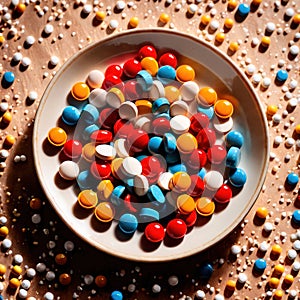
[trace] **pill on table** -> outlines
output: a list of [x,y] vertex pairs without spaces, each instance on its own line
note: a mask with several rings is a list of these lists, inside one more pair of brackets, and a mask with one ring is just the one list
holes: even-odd
[[78,164],[76,162],[67,160],[67,161],[62,162],[59,167],[59,173],[62,178],[66,180],[72,180],[76,179],[80,172]]
[[98,198],[96,193],[92,190],[84,190],[80,192],[77,198],[78,202],[82,207],[88,209],[93,208],[97,205],[98,201]]
[[201,197],[196,200],[195,208],[198,214],[202,216],[209,216],[213,214],[215,210],[215,205],[213,201],[210,198],[206,197]]
[[266,260],[261,258],[260,258],[256,260],[254,264],[254,271],[259,272],[257,273],[261,273],[266,269],[267,265]]
[[87,77],[86,81],[89,86],[94,89],[97,88],[101,87],[105,77],[103,73],[99,70],[93,70],[91,71],[90,71]]
[[119,220],[119,224],[118,225],[120,229],[124,234],[129,234],[127,235],[133,234],[136,230],[138,226],[138,221],[136,217],[132,214],[128,213],[124,213],[126,214],[121,215]]
[[115,213],[115,209],[113,205],[109,202],[104,201],[104,202],[99,203],[96,207],[94,212],[97,219],[101,221],[102,222],[109,222],[114,219]]
[[157,243],[163,240],[165,236],[165,233],[164,228],[161,224],[157,222],[153,222],[153,223],[148,224],[145,229],[144,233],[147,239],[151,242]]
[[105,144],[99,144],[101,145],[97,145],[95,149],[96,153],[95,153],[97,157],[103,160],[109,160],[109,161],[114,159],[117,153],[116,152],[115,148],[113,146]]
[[205,186],[210,190],[218,190],[222,185],[224,180],[223,175],[218,171],[212,170],[207,172],[204,178]]
[[48,140],[52,145],[56,146],[60,146],[64,145],[67,140],[67,136],[66,131],[59,127],[55,127],[51,129],[50,129],[48,133]]

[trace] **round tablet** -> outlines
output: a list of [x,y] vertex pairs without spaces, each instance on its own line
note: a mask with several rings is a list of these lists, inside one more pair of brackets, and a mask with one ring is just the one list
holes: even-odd
[[95,212],[94,212],[97,219],[102,222],[109,222],[114,219],[115,214],[115,210],[112,204],[113,203],[107,202],[100,202],[95,209]]
[[76,179],[79,174],[79,167],[76,162],[72,161],[65,161],[59,165],[59,172],[60,176],[66,180],[72,180]]
[[74,98],[79,101],[81,101],[86,100],[89,96],[90,92],[90,88],[89,87],[86,83],[82,82],[78,82],[74,84],[71,90],[71,93]]
[[101,145],[97,145],[95,149],[97,157],[104,160],[113,160],[117,154],[115,148],[113,146],[105,144],[99,144]]
[[218,100],[214,105],[214,111],[217,116],[222,119],[225,119],[231,117],[231,114],[232,116],[234,110],[231,102],[227,100]]
[[103,90],[105,89],[96,88],[90,92],[89,99],[89,103],[93,105],[98,108],[101,108],[105,106],[106,104],[106,99],[107,91]]
[[136,105],[133,102],[127,101],[121,104],[118,111],[121,119],[130,120],[136,118],[138,115],[138,109]]
[[124,174],[131,177],[133,176],[140,175],[142,172],[142,166],[141,164],[136,158],[132,157],[125,157],[122,163],[122,171],[124,171]]
[[138,226],[138,221],[136,217],[132,214],[128,213],[122,214],[119,220],[119,227],[122,232],[126,234],[133,234],[136,230]]
[[104,75],[101,71],[97,70],[92,70],[88,75],[87,80],[86,80],[88,85],[92,88],[97,88],[101,87],[102,84],[104,80]]
[[79,204],[84,208],[88,209],[93,208],[97,205],[98,199],[97,195],[94,191],[90,190],[82,190],[84,191],[80,192],[77,198]]
[[196,201],[195,207],[198,214],[202,216],[209,216],[213,214],[215,210],[215,205],[213,201],[210,198],[206,197],[200,197],[202,198],[198,198]]
[[230,131],[233,127],[233,120],[230,116],[229,118],[224,120],[225,119],[220,119],[214,118],[213,121],[213,125],[216,130],[221,133],[226,133]]
[[222,185],[224,180],[223,176],[220,172],[212,170],[213,171],[208,171],[204,177],[204,181],[206,185],[206,187],[210,190],[218,190]]
[[189,118],[185,116],[181,115],[176,115],[178,116],[174,116],[170,121],[170,126],[172,130],[175,134],[182,134],[188,132],[191,122]]
[[189,102],[193,100],[194,100],[197,95],[199,91],[199,87],[197,83],[194,81],[187,81],[182,84],[179,90],[181,94],[182,100],[185,101]]

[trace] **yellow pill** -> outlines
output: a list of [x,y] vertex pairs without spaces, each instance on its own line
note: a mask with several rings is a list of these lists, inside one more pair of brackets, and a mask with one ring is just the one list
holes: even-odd
[[178,100],[180,96],[180,92],[178,88],[174,86],[166,86],[165,89],[165,97],[170,103],[170,104]]
[[224,27],[228,29],[231,29],[232,28],[234,24],[234,20],[230,18],[226,18],[224,22]]
[[15,289],[19,288],[20,284],[20,281],[16,278],[11,278],[9,281],[9,287],[13,289]]
[[213,214],[215,210],[215,206],[214,202],[210,199],[206,197],[201,197],[196,200],[196,210],[199,215],[204,216],[209,216]]
[[270,45],[271,41],[270,37],[266,36],[263,36],[261,40],[261,42],[262,46],[267,47]]
[[212,18],[208,15],[203,15],[201,18],[201,24],[206,25],[208,25],[210,23],[211,19]]
[[222,119],[225,119],[231,117],[231,114],[232,116],[234,110],[231,102],[227,100],[218,100],[214,105],[214,111],[217,116]]
[[297,124],[295,127],[295,132],[298,134],[300,134],[300,124]]
[[26,8],[26,5],[22,3],[19,3],[15,8],[16,11],[21,14],[25,12]]
[[268,105],[267,108],[267,114],[271,116],[277,113],[278,109],[277,105]]
[[228,7],[230,10],[234,10],[237,6],[238,5],[238,1],[236,0],[229,0],[228,3]]
[[183,154],[188,154],[192,152],[196,149],[198,148],[198,143],[196,138],[192,134],[188,133],[184,133],[178,137],[176,142],[178,150]]
[[183,82],[189,81],[193,81],[195,77],[195,72],[193,68],[189,65],[180,65],[176,70],[176,77],[178,81]]
[[109,105],[115,108],[118,108],[124,101],[125,103],[125,97],[122,91],[119,89],[115,87],[112,87],[108,92],[106,98],[108,102]]
[[290,274],[287,274],[284,278],[284,283],[288,285],[292,285],[292,284],[294,281],[294,276]]
[[138,110],[138,115],[149,114],[153,113],[152,112],[152,103],[150,101],[146,100],[137,100],[135,103],[136,106]]
[[93,143],[88,143],[84,145],[82,149],[82,156],[87,162],[91,162],[94,161],[95,157],[96,150],[95,149],[95,144]]
[[229,45],[229,50],[233,52],[236,52],[239,48],[239,44],[236,42],[231,42]]
[[120,179],[120,175],[122,178],[122,174],[119,172],[121,172],[120,168],[121,168],[123,162],[123,158],[116,158],[112,160],[111,165],[111,170],[113,175],[116,179]]
[[208,106],[214,105],[217,100],[217,94],[215,90],[213,88],[209,87],[204,87],[199,90],[197,99],[199,103],[200,104]]
[[5,265],[1,264],[0,265],[0,276],[4,275],[5,274],[7,269]]
[[262,0],[253,0],[252,3],[253,5],[257,5],[261,4]]
[[195,203],[194,199],[190,196],[186,194],[183,194],[177,197],[177,207],[179,211],[183,214],[188,214],[194,211],[195,207]]
[[269,281],[268,283],[271,288],[277,288],[280,282],[280,280],[278,278],[274,277],[272,277]]
[[300,14],[295,14],[292,21],[294,22],[292,23],[299,24],[300,24]]
[[225,38],[225,34],[222,32],[218,32],[215,36],[215,38],[216,42],[220,43],[220,44],[224,42]]
[[12,114],[10,112],[6,111],[3,115],[2,118],[2,122],[7,123],[5,124],[9,124],[11,122],[12,118]]
[[284,265],[280,264],[276,264],[278,265],[275,265],[273,272],[273,276],[278,277],[280,277],[283,273],[285,269]]
[[141,67],[148,72],[153,76],[155,76],[157,73],[159,68],[158,63],[155,58],[151,57],[144,57],[141,61]]
[[4,146],[11,147],[15,144],[16,140],[14,136],[9,134],[5,137],[4,144],[6,145]]
[[165,24],[169,22],[170,20],[170,16],[168,14],[164,13],[162,13],[161,15],[160,13],[159,20],[159,21]]
[[22,268],[20,266],[16,265],[14,266],[13,266],[12,270],[11,270],[14,275],[18,277],[19,276],[22,274]]
[[96,193],[92,190],[84,190],[80,192],[77,198],[79,204],[84,208],[88,209],[93,208],[97,205],[98,201],[98,198]]
[[282,299],[282,298],[284,294],[285,293],[281,290],[276,290],[274,293],[274,299],[278,300],[281,299]]
[[4,36],[2,35],[0,35],[0,44],[3,44],[5,40]]
[[57,146],[61,146],[65,144],[67,140],[67,135],[64,129],[63,129],[59,127],[55,127],[51,129],[50,129],[48,133],[48,140],[52,145]]
[[173,176],[171,180],[170,179],[169,187],[171,190],[174,189],[177,191],[182,192],[187,191],[191,184],[191,179],[189,175],[185,172],[176,172]]
[[139,22],[139,21],[138,17],[132,17],[131,19],[130,17],[129,24],[132,28],[136,28],[138,26]]
[[103,11],[97,11],[95,15],[96,19],[99,21],[103,21],[105,19],[106,15],[107,14]]
[[95,215],[98,220],[102,222],[108,222],[112,221],[115,215],[115,210],[112,203],[108,202],[100,202],[95,209]]
[[3,237],[7,236],[9,232],[9,230],[7,226],[1,226],[0,229],[0,236]]
[[226,284],[226,288],[229,290],[235,290],[236,286],[236,281],[232,280],[228,280]]
[[90,88],[89,87],[86,83],[82,82],[78,82],[74,84],[71,90],[71,93],[74,98],[79,101],[81,101],[86,100],[89,96],[90,92]]
[[268,211],[266,207],[260,207],[258,208],[257,208],[256,212],[256,216],[262,219],[265,219],[268,215]]
[[274,255],[280,255],[282,251],[282,247],[281,249],[280,245],[276,244],[274,245],[273,245],[271,249],[271,253]]
[[108,200],[111,195],[114,188],[114,186],[110,180],[103,180],[98,184],[97,189],[98,198],[103,201]]

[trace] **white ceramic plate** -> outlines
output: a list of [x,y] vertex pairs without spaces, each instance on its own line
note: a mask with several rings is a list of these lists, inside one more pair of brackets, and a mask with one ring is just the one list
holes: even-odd
[[[242,220],[254,203],[259,194],[265,178],[267,168],[269,144],[265,117],[256,94],[246,76],[235,66],[230,58],[223,54],[216,48],[194,37],[173,31],[158,29],[128,31],[106,38],[89,46],[76,54],[60,69],[47,88],[41,100],[35,122],[33,140],[34,155],[36,168],[41,184],[49,200],[59,215],[71,229],[87,242],[98,249],[123,258],[140,261],[166,261],[189,256],[205,249],[214,244],[231,232]],[[182,241],[174,243],[164,242],[152,247],[145,243],[142,232],[136,232],[130,239],[124,239],[117,237],[116,220],[104,227],[95,218],[92,213],[83,213],[76,203],[76,190],[73,185],[64,183],[57,174],[59,165],[59,151],[53,151],[53,147],[46,140],[49,129],[60,124],[58,120],[63,109],[67,104],[67,97],[73,84],[78,81],[83,81],[91,70],[98,68],[104,70],[109,63],[124,61],[127,54],[136,53],[141,46],[150,42],[158,49],[163,51],[167,49],[174,50],[179,54],[180,63],[190,63],[194,66],[200,86],[210,86],[216,89],[219,97],[228,98],[233,102],[235,108],[234,119],[234,129],[242,131],[245,137],[245,143],[242,149],[242,156],[240,167],[246,170],[248,179],[242,190],[233,198],[225,209],[214,213],[210,219],[200,226],[196,226],[186,235]]]

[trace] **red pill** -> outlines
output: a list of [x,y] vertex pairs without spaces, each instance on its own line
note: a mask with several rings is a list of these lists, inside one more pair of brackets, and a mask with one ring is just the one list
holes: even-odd
[[208,149],[207,153],[207,157],[209,161],[213,164],[219,164],[223,162],[227,154],[227,152],[224,146],[220,145],[214,145]]
[[111,132],[107,130],[97,130],[93,132],[90,137],[92,141],[96,143],[97,144],[105,144],[111,142],[113,137],[112,132]]
[[155,59],[157,58],[157,53],[155,48],[151,45],[147,45],[143,46],[139,51],[138,53],[138,57],[141,61],[144,57],[151,57]]
[[115,139],[122,138],[126,138],[127,140],[128,134],[128,133],[133,131],[135,130],[133,124],[129,122],[128,121],[123,119],[118,119],[120,120],[117,120],[114,126],[113,131],[114,129]]
[[123,93],[125,97],[126,101],[127,100],[133,101],[139,99],[141,95],[141,93],[138,89],[138,85],[136,80],[128,80],[130,81],[126,81],[123,88]]
[[147,176],[148,179],[158,178],[161,173],[165,172],[166,168],[166,164],[164,160],[163,162],[163,159],[157,156],[149,156],[141,160],[142,170],[142,174],[146,176]]
[[112,87],[118,85],[122,83],[122,81],[119,76],[113,75],[110,75],[106,76],[102,84],[102,88],[106,90],[110,89]]
[[181,219],[177,218],[174,218],[167,224],[166,231],[169,236],[174,239],[178,239],[183,238],[187,231],[187,226],[185,222]]
[[187,226],[187,227],[191,227],[194,226],[197,220],[197,214],[196,210],[192,211],[191,213],[187,214],[180,214],[180,212],[177,216],[177,218],[179,218],[183,220]]
[[128,148],[131,151],[136,152],[140,152],[146,149],[147,149],[149,141],[149,136],[147,132],[141,129],[136,129],[138,130],[132,130],[131,132],[127,132],[128,136],[127,140],[126,140]]
[[117,109],[109,108],[105,108],[101,110],[98,121],[100,126],[104,129],[111,130],[116,122],[119,118],[119,114]]
[[161,241],[163,240],[165,236],[165,232],[164,228],[161,224],[157,222],[154,222],[147,225],[144,232],[147,239],[152,242],[156,243]]
[[223,204],[229,202],[232,197],[232,191],[230,187],[226,184],[223,184],[217,191],[214,196],[214,200],[219,203]]
[[123,71],[126,76],[130,78],[135,78],[138,72],[142,70],[141,64],[138,60],[134,59],[130,59],[126,61],[123,66]]
[[111,173],[111,168],[110,163],[101,160],[97,161],[99,160],[95,161],[91,164],[90,170],[93,176],[97,179],[104,179],[109,177]]
[[175,55],[171,53],[164,53],[159,59],[159,65],[161,66],[168,65],[174,68],[178,67],[177,66],[177,59]]
[[115,64],[108,66],[104,73],[105,77],[110,76],[115,76],[120,78],[121,77],[123,73],[123,69],[120,65],[116,64]]
[[191,183],[191,184],[188,190],[188,194],[192,197],[200,197],[202,194],[204,190],[205,186],[204,181],[196,174],[192,174],[194,175],[190,175]]
[[170,121],[165,118],[157,118],[153,120],[151,125],[152,127],[152,131],[155,135],[159,136],[163,136],[166,133],[170,131]]
[[191,123],[190,128],[192,132],[192,133],[196,134],[197,133],[202,129],[208,127],[210,121],[207,115],[206,115],[202,113],[195,113],[190,119]]
[[82,145],[80,141],[76,140],[69,140],[64,144],[63,151],[66,156],[70,158],[75,158],[73,159],[80,157],[82,153]]
[[190,169],[199,171],[202,167],[204,167],[207,161],[207,156],[204,150],[199,149],[195,149],[186,160],[187,165]]
[[135,213],[137,212],[137,208],[134,207],[134,203],[138,203],[138,199],[133,195],[129,193],[124,197],[124,205],[131,213]]
[[214,145],[216,140],[216,136],[215,131],[210,128],[205,128],[201,130],[200,130],[196,138],[197,138],[198,143],[198,147],[203,149],[206,150]]

